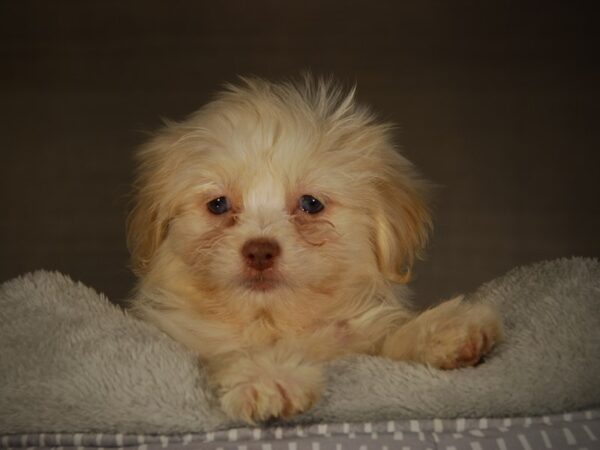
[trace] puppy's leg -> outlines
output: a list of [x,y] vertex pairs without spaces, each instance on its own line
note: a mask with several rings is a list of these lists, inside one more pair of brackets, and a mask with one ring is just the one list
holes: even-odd
[[216,385],[222,409],[231,418],[253,424],[272,418],[288,417],[306,410],[320,397],[324,382],[321,366],[307,360],[299,353],[283,345],[278,345],[272,348],[253,352],[233,354],[218,360],[210,361],[209,366],[212,380]]
[[496,309],[492,306],[487,304],[463,302],[463,296],[459,296],[422,313],[406,323],[386,337],[382,347],[382,355],[393,359],[413,361],[444,369],[453,369],[477,364],[484,355],[489,352],[502,336],[502,330],[501,319]]

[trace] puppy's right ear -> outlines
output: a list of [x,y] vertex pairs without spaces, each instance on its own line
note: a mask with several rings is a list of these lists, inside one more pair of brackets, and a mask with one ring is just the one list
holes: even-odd
[[131,266],[134,273],[138,276],[142,276],[148,271],[148,267],[156,250],[164,239],[166,235],[168,226],[168,220],[161,219],[156,201],[152,198],[151,194],[142,189],[134,194],[133,206],[127,220],[127,244],[131,257]]
[[165,208],[161,201],[164,195],[166,177],[164,172],[166,167],[165,154],[162,147],[167,144],[163,136],[155,138],[137,154],[138,170],[131,199],[131,209],[126,222],[127,244],[131,257],[131,268],[136,275],[142,276],[149,270],[149,266],[156,251],[167,235],[169,220],[169,215],[164,212]]

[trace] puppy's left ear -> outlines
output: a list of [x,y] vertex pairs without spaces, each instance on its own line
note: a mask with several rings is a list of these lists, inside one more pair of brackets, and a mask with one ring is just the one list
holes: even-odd
[[388,161],[387,171],[377,185],[378,192],[380,199],[376,202],[374,247],[379,267],[384,276],[391,281],[399,283],[407,283],[411,277],[411,270],[415,259],[421,257],[423,249],[428,239],[432,226],[430,211],[426,203],[428,186],[426,182],[418,178],[411,164],[399,156],[392,161]]

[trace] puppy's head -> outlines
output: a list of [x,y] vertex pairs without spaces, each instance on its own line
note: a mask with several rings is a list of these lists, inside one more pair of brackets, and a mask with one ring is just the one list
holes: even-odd
[[423,184],[408,161],[397,152],[390,139],[389,127],[377,123],[367,110],[355,104],[352,91],[345,93],[329,82],[307,78],[297,83],[272,84],[261,80],[244,80],[240,86],[230,86],[220,96],[183,122],[169,124],[139,152],[139,169],[135,187],[135,203],[128,222],[128,240],[134,270],[138,276],[169,270],[184,271],[196,289],[219,293],[266,296],[284,289],[329,292],[365,277],[406,282],[413,262],[425,243],[430,225],[430,217],[423,199]]

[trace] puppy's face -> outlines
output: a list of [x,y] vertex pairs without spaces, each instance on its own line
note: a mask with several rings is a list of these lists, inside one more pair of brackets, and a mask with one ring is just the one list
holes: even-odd
[[429,216],[421,196],[422,186],[409,163],[395,151],[389,140],[387,127],[375,124],[369,113],[355,105],[351,94],[343,95],[329,84],[309,81],[299,85],[285,84],[276,85],[254,80],[229,90],[183,123],[169,125],[140,152],[140,168],[136,188],[136,201],[129,223],[128,237],[136,272],[140,275],[172,268],[186,273],[196,289],[214,296],[267,298],[283,292],[332,293],[365,277],[382,277],[403,280],[413,260],[425,241],[429,225]]

